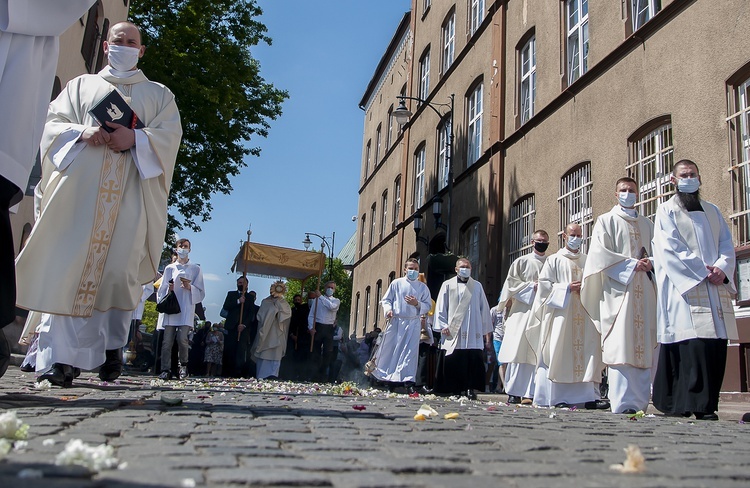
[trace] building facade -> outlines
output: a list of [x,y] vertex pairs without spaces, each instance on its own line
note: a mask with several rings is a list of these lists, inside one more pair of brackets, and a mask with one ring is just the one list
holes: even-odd
[[[750,39],[745,35],[750,16],[750,3],[743,0],[626,0],[619,2],[501,0],[413,0],[407,27],[402,21],[360,103],[365,113],[362,171],[359,192],[360,235],[356,252],[351,322],[359,336],[382,324],[378,302],[389,282],[400,274],[404,259],[418,257],[433,292],[450,273],[456,254],[471,258],[475,278],[483,282],[490,303],[496,300],[511,261],[531,251],[530,235],[536,229],[547,229],[552,239],[551,253],[561,245],[561,235],[568,222],[582,224],[586,249],[595,218],[615,205],[614,186],[618,177],[631,176],[639,183],[640,213],[653,218],[657,205],[672,196],[669,176],[675,161],[692,158],[701,169],[703,197],[719,206],[732,230],[738,255],[738,306],[750,305]],[[750,325],[739,307],[741,341],[731,346],[726,387],[748,390]],[[425,101],[405,100],[412,116],[402,129],[391,119],[400,95]],[[398,60],[398,82],[383,83],[394,79],[392,67]]]

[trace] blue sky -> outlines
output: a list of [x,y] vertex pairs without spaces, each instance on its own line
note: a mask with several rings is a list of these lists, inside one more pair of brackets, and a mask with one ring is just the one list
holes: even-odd
[[[261,75],[278,88],[287,90],[291,97],[283,104],[283,115],[271,124],[270,137],[253,139],[248,145],[262,147],[261,157],[246,157],[248,165],[232,182],[232,195],[215,195],[212,200],[213,215],[211,220],[201,224],[202,232],[182,231],[179,236],[189,238],[192,244],[191,260],[201,265],[206,283],[205,305],[208,320],[217,321],[227,291],[235,289],[236,276],[230,272],[231,262],[252,223],[251,241],[300,249],[306,231],[328,236],[335,232],[335,255],[358,227],[351,217],[357,214],[358,182],[360,177],[364,114],[358,104],[376,67],[404,13],[410,9],[411,0],[258,0],[264,12],[260,20],[267,26],[273,45],[253,48],[253,56],[261,62]],[[257,290],[259,298],[267,296],[271,280],[250,277],[250,288]],[[311,236],[314,248],[319,248],[320,240]]]

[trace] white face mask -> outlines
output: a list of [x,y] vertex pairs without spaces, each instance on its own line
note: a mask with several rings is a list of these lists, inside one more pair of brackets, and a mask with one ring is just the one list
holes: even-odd
[[190,251],[189,249],[179,248],[175,250],[179,258],[185,258],[189,255]]
[[419,274],[419,270],[408,269],[406,272],[406,276],[409,280],[413,281],[417,279]]
[[463,279],[466,279],[470,277],[471,273],[471,268],[459,268],[458,271],[458,276]]
[[629,192],[618,192],[618,200],[620,205],[625,208],[634,208],[636,201],[636,194]]
[[677,178],[677,187],[680,192],[685,193],[695,193],[699,189],[700,185],[700,180],[697,178]]
[[108,61],[110,66],[117,71],[128,71],[134,68],[138,62],[140,51],[139,49],[125,46],[108,44]]
[[332,288],[326,288],[325,291],[325,295],[329,297],[333,296],[334,292],[334,289]]
[[572,250],[577,250],[580,248],[582,241],[582,237],[576,236],[569,236],[567,240],[567,247]]

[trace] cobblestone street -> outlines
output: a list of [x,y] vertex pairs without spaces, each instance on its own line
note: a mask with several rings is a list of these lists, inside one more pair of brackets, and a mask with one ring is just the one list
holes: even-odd
[[[102,384],[92,373],[84,373],[70,389],[37,389],[32,375],[12,366],[0,383],[0,409],[15,410],[22,421],[30,426],[26,448],[12,450],[0,464],[0,486],[78,487],[99,486],[320,486],[353,487],[521,486],[525,488],[557,486],[746,487],[750,482],[750,426],[736,421],[747,404],[722,403],[719,422],[703,422],[655,415],[633,420],[604,411],[554,410],[505,405],[502,395],[480,395],[478,402],[431,396],[415,398],[366,389],[362,391],[372,396],[323,394],[330,385],[315,393],[315,386],[247,380],[233,383],[198,379],[164,384],[147,376],[125,376],[116,384]],[[92,473],[77,466],[54,466],[54,459],[71,439],[112,446],[121,468]],[[624,447],[638,445],[645,458],[645,473],[621,474],[610,469],[610,465],[625,462]],[[418,423],[413,418],[422,403],[430,404],[440,415]],[[445,420],[447,413],[458,413],[456,420]]]

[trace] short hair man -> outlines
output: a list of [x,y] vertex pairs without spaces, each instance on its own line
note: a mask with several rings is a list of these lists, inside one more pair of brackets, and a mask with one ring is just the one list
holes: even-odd
[[737,291],[734,282],[735,254],[731,233],[718,207],[700,198],[701,177],[696,162],[685,159],[676,163],[670,178],[676,189],[676,194],[657,208],[653,243],[655,272],[657,287],[657,338],[661,346],[653,390],[653,403],[656,408],[667,414],[694,415],[698,419],[717,420],[718,401],[725,368],[728,339],[739,339],[731,297]]
[[589,408],[608,408],[609,404],[597,403],[600,397],[598,391],[602,370],[600,334],[582,307],[580,296],[581,281],[587,256],[581,250],[583,238],[581,226],[576,223],[569,223],[563,235],[565,246],[546,260],[539,276],[538,291],[534,306],[534,312],[539,330],[539,352],[534,403],[538,405],[563,407],[580,405]]
[[612,413],[633,414],[647,409],[650,399],[653,356],[656,346],[656,289],[649,258],[652,254],[653,223],[636,211],[638,188],[634,179],[626,177],[617,180],[614,195],[618,203],[608,212],[600,216],[595,223],[584,270],[581,297],[582,303],[601,335],[602,360],[608,367],[609,397]]
[[457,259],[455,270],[458,275],[442,283],[436,302],[434,330],[441,332],[441,350],[438,359],[435,391],[441,393],[463,394],[470,399],[476,399],[475,390],[484,391],[485,383],[484,350],[492,351],[492,322],[489,312],[490,308],[481,283],[471,277],[471,263],[466,257]]
[[317,376],[320,381],[325,381],[328,377],[328,369],[331,363],[333,355],[333,339],[337,312],[340,306],[340,300],[334,297],[336,286],[335,281],[329,281],[324,284],[323,293],[317,292],[310,292],[314,297],[314,301],[310,308],[308,319],[308,330],[313,339],[313,361],[317,362],[318,366]]
[[422,315],[428,313],[432,304],[429,290],[426,284],[419,280],[419,261],[409,258],[404,265],[404,277],[395,279],[389,286],[380,303],[385,316],[390,322],[383,333],[372,376],[378,380],[388,383],[391,388],[401,383],[405,384],[408,393],[414,393],[417,369]]
[[[42,179],[35,189],[40,214],[24,248],[17,258],[18,307],[46,313],[40,334],[37,371],[54,385],[69,386],[75,375],[75,368],[92,369],[104,363],[99,376],[110,380],[118,375],[121,368],[121,349],[127,341],[130,317],[140,298],[141,286],[155,277],[163,243],[167,218],[167,199],[182,132],[179,114],[172,93],[163,85],[149,81],[136,65],[145,52],[138,28],[130,22],[121,22],[112,26],[102,48],[110,64],[97,74],[80,76],[70,81],[50,107],[41,143]],[[108,133],[87,111],[115,89],[128,98],[130,106],[144,125],[143,129],[107,122]],[[55,286],[40,290],[39,276]]]
[[549,234],[541,229],[532,233],[533,251],[516,259],[511,265],[498,302],[498,310],[502,310],[510,303],[510,309],[505,319],[505,334],[498,355],[498,362],[507,364],[504,380],[509,403],[518,403],[531,404],[534,396],[537,358],[538,336],[530,341],[527,332],[533,318],[532,308],[538,285],[538,276],[546,259],[546,254],[549,244]]
[[240,377],[247,374],[248,349],[254,339],[257,332],[257,313],[259,306],[255,304],[256,296],[255,291],[248,291],[248,279],[241,275],[237,280],[237,289],[228,292],[222,308],[227,312],[225,327],[227,333],[223,355],[223,364],[222,375],[229,377]]

